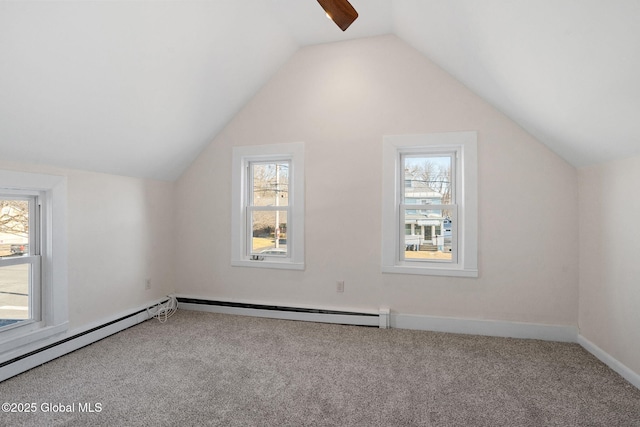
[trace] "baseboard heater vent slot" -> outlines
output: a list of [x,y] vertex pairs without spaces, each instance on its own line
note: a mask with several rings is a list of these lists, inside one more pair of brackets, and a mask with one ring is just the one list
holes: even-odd
[[269,305],[253,304],[224,301],[220,301],[183,297],[177,297],[179,308],[190,310],[263,317],[292,320],[313,321],[320,322],[379,327],[379,315],[371,313],[318,309]]

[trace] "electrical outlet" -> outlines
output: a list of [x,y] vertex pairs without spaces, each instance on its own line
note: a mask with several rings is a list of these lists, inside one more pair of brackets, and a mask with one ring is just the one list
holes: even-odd
[[147,290],[151,289],[151,279],[146,279],[145,284],[145,289]]
[[344,292],[344,280],[340,280],[342,281],[337,281],[336,286],[336,290],[339,294],[340,293]]

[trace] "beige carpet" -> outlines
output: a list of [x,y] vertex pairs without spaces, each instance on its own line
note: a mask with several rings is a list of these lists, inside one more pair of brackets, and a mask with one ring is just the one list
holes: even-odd
[[11,379],[0,384],[1,402],[35,403],[36,413],[0,413],[1,426],[148,426],[208,425],[225,426],[640,426],[640,391],[575,344],[485,337],[276,320],[185,311],[181,310],[164,325],[153,319]]

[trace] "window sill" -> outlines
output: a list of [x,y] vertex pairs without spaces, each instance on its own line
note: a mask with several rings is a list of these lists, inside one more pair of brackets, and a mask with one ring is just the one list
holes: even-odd
[[440,276],[463,277],[478,278],[478,270],[476,269],[453,268],[449,267],[423,266],[393,265],[391,266],[382,266],[382,272],[385,273],[401,274],[424,275]]
[[284,262],[259,260],[231,260],[231,266],[242,267],[262,268],[275,269],[300,270],[306,269],[304,263],[297,263],[288,261]]
[[[0,346],[0,355],[2,355],[2,360],[9,352],[16,351],[20,351],[24,347],[38,342],[67,331],[68,327],[68,322],[63,323],[58,325],[39,328],[29,332],[25,331],[21,334],[15,336],[2,343]],[[18,327],[15,331],[19,331]]]

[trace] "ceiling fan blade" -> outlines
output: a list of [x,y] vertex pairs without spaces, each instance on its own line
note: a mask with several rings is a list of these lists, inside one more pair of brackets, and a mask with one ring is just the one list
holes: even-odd
[[327,16],[331,18],[342,31],[344,31],[357,19],[358,15],[357,11],[353,7],[347,0],[318,0],[318,2],[326,12]]

